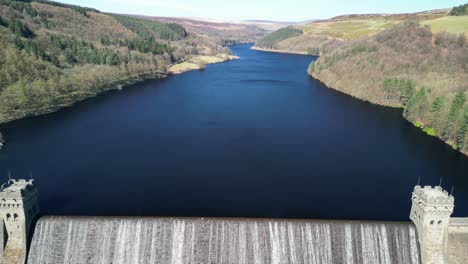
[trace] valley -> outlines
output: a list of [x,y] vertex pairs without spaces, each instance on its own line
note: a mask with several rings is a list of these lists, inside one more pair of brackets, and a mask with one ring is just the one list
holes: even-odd
[[451,15],[451,8],[410,14],[398,14],[346,15],[301,26],[295,26],[281,29],[256,42],[255,48],[279,52],[306,53],[321,56],[309,66],[308,73],[324,83],[329,87],[366,101],[373,103],[402,109],[403,117],[428,134],[439,138],[464,154],[468,154],[468,105],[466,101],[468,94],[468,66],[467,15]]

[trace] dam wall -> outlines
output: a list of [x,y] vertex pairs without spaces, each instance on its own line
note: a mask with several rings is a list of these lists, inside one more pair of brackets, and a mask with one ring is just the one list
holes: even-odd
[[450,224],[448,228],[448,264],[464,264],[468,262],[468,218],[450,218]]
[[32,264],[77,263],[112,263],[119,264],[142,263],[167,263],[176,264],[191,263],[288,264],[304,263],[321,264],[389,264],[393,263],[420,264],[420,256],[415,227],[411,223],[302,220],[248,219],[198,218],[148,218],[96,217],[44,217],[38,221],[32,241],[28,262]]

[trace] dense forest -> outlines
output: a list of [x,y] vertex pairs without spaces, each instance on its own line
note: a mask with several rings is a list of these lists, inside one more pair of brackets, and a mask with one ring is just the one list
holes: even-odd
[[195,55],[212,55],[222,52],[230,52],[210,39],[189,34],[182,26],[172,23],[164,23],[126,16],[104,14],[94,9],[40,0],[0,0],[0,123],[7,122],[21,117],[49,112],[110,89],[118,88],[130,83],[148,78],[156,78],[166,74],[167,65],[190,59]]
[[302,35],[303,31],[299,29],[292,27],[286,27],[278,30],[256,41],[256,47],[270,49],[274,49],[276,48],[276,44],[281,41],[292,37]]
[[172,41],[181,40],[187,37],[188,35],[184,27],[180,25],[173,23],[161,23],[157,21],[151,20],[146,20],[139,18],[127,16],[117,15],[113,17],[123,25],[134,32],[142,38],[146,40],[151,39],[157,39],[168,40]]
[[359,98],[383,105],[403,108],[403,116],[429,134],[440,138],[448,143],[455,149],[468,153],[468,89],[468,42],[464,34],[450,34],[446,32],[434,33],[428,27],[424,27],[414,20],[408,20],[401,24],[370,37],[362,38],[348,42],[335,43],[323,49],[320,59],[310,65],[309,72],[329,86]]

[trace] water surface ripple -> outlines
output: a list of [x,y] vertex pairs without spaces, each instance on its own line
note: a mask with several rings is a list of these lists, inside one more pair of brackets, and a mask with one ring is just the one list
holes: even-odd
[[456,201],[455,215],[468,216],[468,160],[437,139],[429,137],[402,119],[400,111],[365,103],[327,88],[306,74],[307,66],[313,58],[307,56],[270,53],[250,50],[248,44],[231,48],[240,60],[209,66],[203,71],[195,71],[159,80],[152,80],[94,98],[53,114],[29,118],[6,124],[0,127],[7,141],[4,149],[0,151],[0,171],[3,181],[7,179],[7,169],[17,177],[26,177],[31,169],[39,187],[41,210],[45,214],[95,215],[207,216],[267,217],[390,220],[408,220],[411,192],[419,177],[424,184],[438,185],[442,176],[444,188],[450,189],[454,184]]

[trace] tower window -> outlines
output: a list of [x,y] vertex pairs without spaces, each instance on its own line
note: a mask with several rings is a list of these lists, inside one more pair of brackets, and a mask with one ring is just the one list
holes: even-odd
[[11,216],[8,212],[6,216],[7,218],[8,220]]
[[434,220],[431,220],[430,223],[432,226],[434,224]]
[[14,219],[15,221],[18,217],[18,214],[16,212],[14,215]]
[[442,221],[440,220],[439,219],[438,224],[442,224]]

